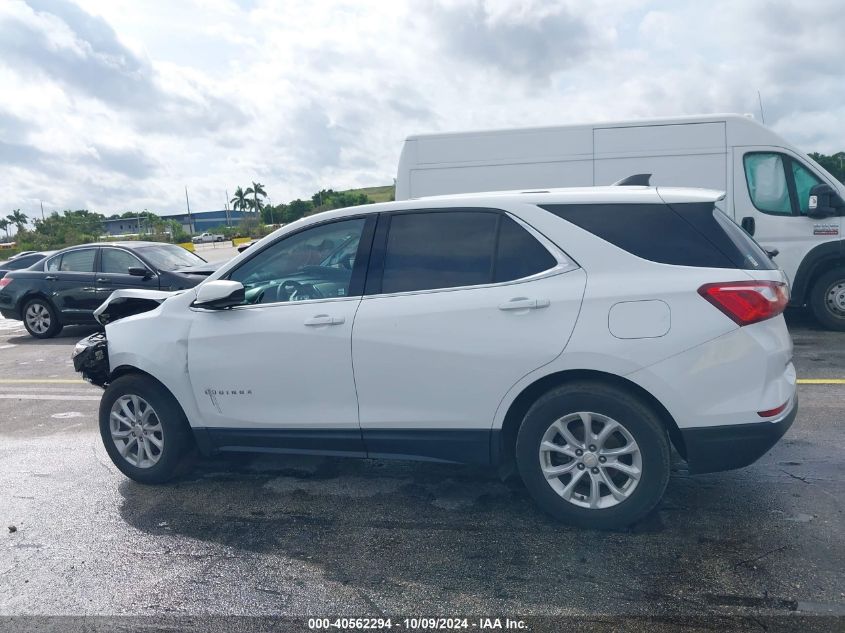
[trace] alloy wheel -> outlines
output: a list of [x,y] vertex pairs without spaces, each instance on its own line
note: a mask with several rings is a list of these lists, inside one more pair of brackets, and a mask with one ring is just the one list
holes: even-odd
[[614,506],[628,499],[636,488],[642,476],[642,457],[640,449],[632,434],[619,422],[607,416],[592,412],[576,412],[560,418],[551,424],[542,437],[539,449],[540,466],[547,482],[558,495],[573,505],[590,509],[601,509]]
[[144,399],[139,396],[130,394],[119,397],[112,406],[109,419],[111,437],[120,454],[129,464],[138,468],[152,468],[161,458],[164,445],[163,428],[154,408]]

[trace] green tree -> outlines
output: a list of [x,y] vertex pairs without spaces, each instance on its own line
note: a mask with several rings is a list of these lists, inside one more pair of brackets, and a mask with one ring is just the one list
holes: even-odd
[[8,220],[4,218],[0,218],[0,230],[5,230],[6,234],[6,241],[9,241],[9,227],[11,224]]
[[243,212],[249,209],[250,205],[250,201],[248,200],[247,195],[239,185],[235,192],[233,197],[230,201],[233,206],[233,210],[239,210]]
[[62,214],[54,213],[42,220],[35,220],[35,230],[29,233],[39,248],[60,247],[82,243],[96,241],[102,233],[103,229],[102,225],[103,215],[85,210],[65,210]]
[[20,209],[15,209],[6,219],[13,225],[16,227],[17,233],[22,233],[25,229],[26,224],[29,218],[24,214],[22,213]]
[[808,155],[819,164],[839,181],[845,184],[845,152],[838,152],[830,156],[814,152]]
[[262,209],[261,214],[262,222],[266,224],[275,224],[283,222],[285,211],[288,205],[281,204],[275,205],[267,204]]
[[299,199],[297,199],[292,201],[288,204],[283,217],[284,223],[289,223],[299,219],[309,214],[314,208],[311,201],[306,201]]
[[261,183],[252,182],[252,186],[250,187],[244,192],[246,196],[252,195],[253,199],[250,204],[253,211],[260,214],[263,207],[263,203],[260,198],[268,196]]

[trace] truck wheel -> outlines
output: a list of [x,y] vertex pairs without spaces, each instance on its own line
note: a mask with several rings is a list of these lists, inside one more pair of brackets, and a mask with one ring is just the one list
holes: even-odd
[[810,293],[810,306],[817,320],[826,328],[838,331],[845,331],[845,266],[840,266],[823,274],[815,281]]
[[670,453],[666,430],[656,413],[638,399],[624,391],[596,382],[577,382],[558,387],[540,397],[527,413],[518,432],[516,447],[517,466],[527,489],[542,509],[560,520],[582,527],[601,529],[623,528],[640,519],[653,509],[662,497],[669,478]]
[[129,478],[144,484],[159,484],[170,480],[179,472],[191,443],[190,427],[180,406],[173,396],[157,382],[147,376],[131,374],[119,378],[110,384],[102,397],[99,410],[99,424],[101,437],[107,452],[118,469]]
[[24,326],[31,336],[42,339],[52,338],[61,331],[62,327],[55,310],[47,300],[38,298],[26,302],[22,311]]

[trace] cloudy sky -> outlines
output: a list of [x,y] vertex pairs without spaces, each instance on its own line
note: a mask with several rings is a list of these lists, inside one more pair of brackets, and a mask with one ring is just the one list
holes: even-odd
[[845,150],[845,12],[837,0],[679,0],[648,2],[637,0],[142,0],[0,0],[0,212],[18,208],[35,217],[44,209],[85,208],[107,213],[147,209],[161,213],[184,211],[184,186],[189,188],[193,210],[222,208],[226,193],[255,179],[265,184],[272,202],[285,202],[323,187],[342,188],[392,183],[403,137],[422,132],[536,125],[713,112],[758,112],[757,89],[761,90],[767,123],[807,152]]

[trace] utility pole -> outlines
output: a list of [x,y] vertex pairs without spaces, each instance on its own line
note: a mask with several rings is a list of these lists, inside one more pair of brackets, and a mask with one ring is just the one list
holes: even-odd
[[189,226],[191,235],[195,234],[194,233],[194,226],[189,202],[187,186],[185,188],[187,210],[189,218]]
[[42,222],[45,220],[43,204],[43,201],[40,200],[41,213],[42,217]]
[[231,227],[231,223],[229,211],[229,203],[228,192],[229,191],[225,190],[225,203],[226,219],[226,223],[227,227]]

